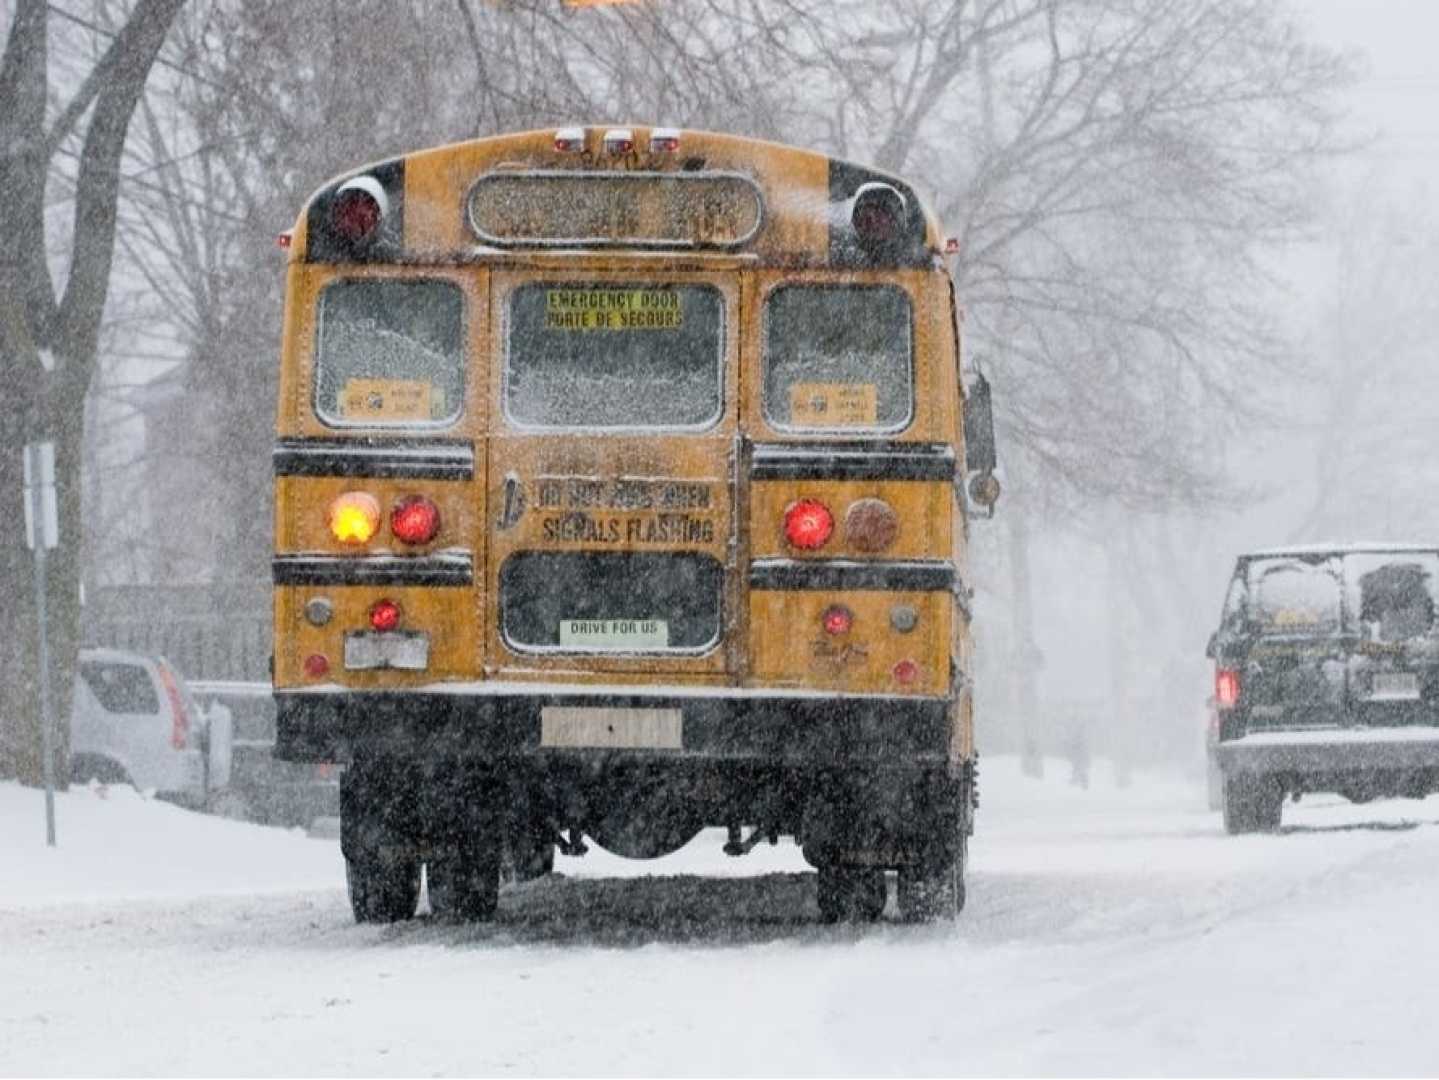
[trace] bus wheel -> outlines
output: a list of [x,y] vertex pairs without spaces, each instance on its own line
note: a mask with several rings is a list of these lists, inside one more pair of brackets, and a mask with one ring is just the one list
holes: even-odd
[[438,854],[427,861],[426,870],[429,899],[432,912],[438,917],[462,921],[487,921],[493,918],[497,909],[502,856],[500,844],[481,840],[465,843]]
[[907,922],[920,923],[956,919],[963,909],[966,897],[963,858],[952,858],[939,864],[904,867],[899,872],[897,900],[901,916]]
[[419,900],[421,865],[410,839],[413,829],[399,802],[392,769],[375,762],[360,761],[346,768],[341,778],[340,802],[341,820],[341,849],[346,861],[346,874],[352,910],[357,923],[380,923],[413,919]]
[[872,922],[881,918],[886,901],[885,875],[883,869],[827,863],[820,866],[818,872],[817,899],[821,920],[826,923],[867,921]]
[[418,902],[420,887],[420,864],[414,860],[365,856],[346,859],[346,871],[349,896],[354,917],[359,923],[384,923],[401,921],[413,918]]

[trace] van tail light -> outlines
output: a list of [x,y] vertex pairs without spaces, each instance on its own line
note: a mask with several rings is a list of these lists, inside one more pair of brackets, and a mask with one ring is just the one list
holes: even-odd
[[1215,689],[1214,693],[1217,706],[1226,709],[1235,707],[1238,701],[1241,690],[1240,676],[1238,670],[1220,667],[1215,670]]
[[784,530],[786,538],[793,547],[803,550],[815,550],[821,547],[829,540],[834,528],[833,516],[826,504],[814,499],[801,499],[789,505],[784,514]]
[[183,750],[187,748],[190,729],[190,720],[176,678],[166,664],[157,664],[157,669],[162,688],[171,710],[172,721],[171,744],[174,749]]

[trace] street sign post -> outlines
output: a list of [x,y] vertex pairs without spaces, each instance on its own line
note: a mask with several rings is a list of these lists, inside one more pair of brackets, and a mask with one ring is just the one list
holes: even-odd
[[54,743],[50,696],[46,587],[46,552],[58,546],[59,538],[53,441],[27,443],[24,450],[24,504],[27,546],[34,552],[38,645],[38,669],[47,845],[56,846],[54,796]]

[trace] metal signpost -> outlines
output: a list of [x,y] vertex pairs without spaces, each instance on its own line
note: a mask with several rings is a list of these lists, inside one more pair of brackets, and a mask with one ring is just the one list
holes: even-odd
[[34,552],[38,637],[38,664],[47,844],[53,847],[56,843],[54,800],[54,753],[50,695],[46,587],[46,552],[57,547],[59,535],[55,479],[53,441],[28,443],[24,450],[24,505],[27,546]]

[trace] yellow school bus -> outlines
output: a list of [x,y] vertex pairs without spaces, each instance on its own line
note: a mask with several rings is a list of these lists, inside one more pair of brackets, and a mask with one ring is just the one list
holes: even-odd
[[289,234],[275,468],[274,677],[281,759],[343,762],[341,841],[356,919],[385,922],[414,916],[424,867],[433,912],[471,920],[494,915],[502,873],[536,874],[592,841],[625,857],[659,857],[720,826],[730,855],[790,835],[818,871],[818,907],[825,920],[879,918],[886,903],[885,871],[897,871],[900,914],[922,920],[958,913],[975,796],[966,539],[968,516],[997,497],[986,386],[967,397],[961,379],[957,309],[938,222],[903,180],[810,151],[732,136],[665,128],[588,126],[498,136],[407,154],[336,178],[312,196]]

